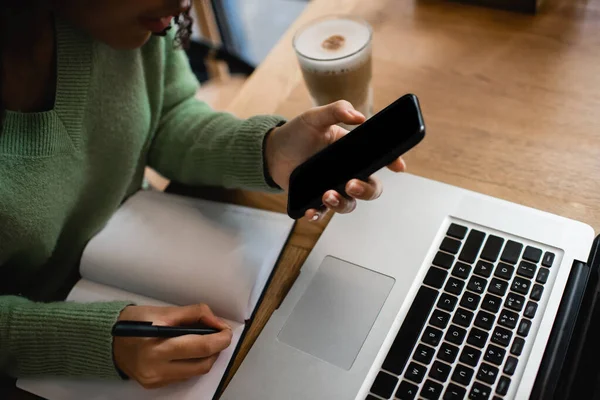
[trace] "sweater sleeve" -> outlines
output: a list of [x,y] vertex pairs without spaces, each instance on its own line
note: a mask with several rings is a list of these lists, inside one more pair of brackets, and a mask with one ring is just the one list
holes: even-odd
[[21,297],[13,296],[0,296],[0,370],[15,377],[38,376],[97,377],[108,378],[119,378],[118,373],[113,362],[111,330],[122,309],[130,303],[123,302],[91,303],[86,304],[67,302],[45,303],[35,303]]
[[271,129],[284,122],[282,118],[274,116],[257,116],[244,120],[227,113],[213,111],[207,104],[194,98],[199,85],[184,52],[173,48],[172,40],[166,40],[165,73],[162,110],[159,123],[150,147],[148,164],[169,179],[185,184],[192,185],[200,184],[260,190],[271,190],[263,163],[263,144],[265,136]]

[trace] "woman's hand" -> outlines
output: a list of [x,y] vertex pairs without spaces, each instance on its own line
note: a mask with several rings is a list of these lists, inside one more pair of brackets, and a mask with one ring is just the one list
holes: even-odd
[[[267,166],[272,179],[283,189],[288,190],[290,176],[293,170],[311,156],[345,135],[348,131],[336,125],[340,123],[351,125],[356,125],[365,121],[365,117],[353,108],[349,102],[341,100],[326,106],[312,108],[278,128],[272,130],[266,141],[265,152]],[[345,198],[332,189],[323,194],[323,202],[327,208],[340,213],[347,213],[353,211],[356,206],[356,200],[372,200],[377,198],[381,195],[383,188],[381,182],[375,177],[370,177],[367,183],[354,178],[345,185],[346,192],[351,198]],[[405,171],[405,162],[399,157],[387,167],[393,171],[400,172]],[[312,209],[306,212],[305,216],[313,221],[321,218],[324,213],[318,210]]]
[[115,362],[118,368],[128,376],[141,384],[144,388],[155,388],[186,380],[194,376],[207,374],[216,360],[220,352],[230,345],[232,334],[231,328],[213,314],[209,307],[203,304],[180,307],[128,306],[120,313],[119,320],[151,321],[156,325],[186,325],[200,323],[222,330],[218,333],[209,335],[187,335],[168,339],[152,338],[115,337],[113,343],[113,350]]

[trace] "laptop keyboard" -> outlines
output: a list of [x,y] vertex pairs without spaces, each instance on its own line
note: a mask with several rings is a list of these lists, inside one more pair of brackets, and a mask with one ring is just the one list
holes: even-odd
[[506,398],[512,385],[517,385],[520,379],[518,365],[527,361],[522,356],[527,340],[535,337],[532,327],[541,314],[538,310],[554,260],[554,254],[510,239],[452,223],[446,233],[398,333],[370,390],[367,400],[384,399],[410,400],[498,399]]

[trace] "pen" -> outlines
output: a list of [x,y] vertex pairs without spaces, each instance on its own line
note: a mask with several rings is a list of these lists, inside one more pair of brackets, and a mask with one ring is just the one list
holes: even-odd
[[119,337],[145,337],[168,338],[176,337],[190,334],[197,335],[205,335],[217,333],[220,331],[219,330],[201,325],[175,326],[158,326],[149,321],[118,321],[113,327],[112,332],[112,336]]

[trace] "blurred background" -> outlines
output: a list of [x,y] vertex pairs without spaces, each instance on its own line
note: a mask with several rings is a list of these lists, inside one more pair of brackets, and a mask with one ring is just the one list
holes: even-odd
[[[196,9],[195,18],[194,43],[188,52],[193,68],[201,82],[205,82],[211,78],[209,66],[206,66],[207,46],[218,47],[222,50],[221,56],[229,68],[229,73],[248,75],[267,55],[287,29],[302,12],[310,0],[198,0],[193,2]],[[206,33],[206,19],[215,21],[216,32]],[[196,16],[199,8],[206,16]]]

